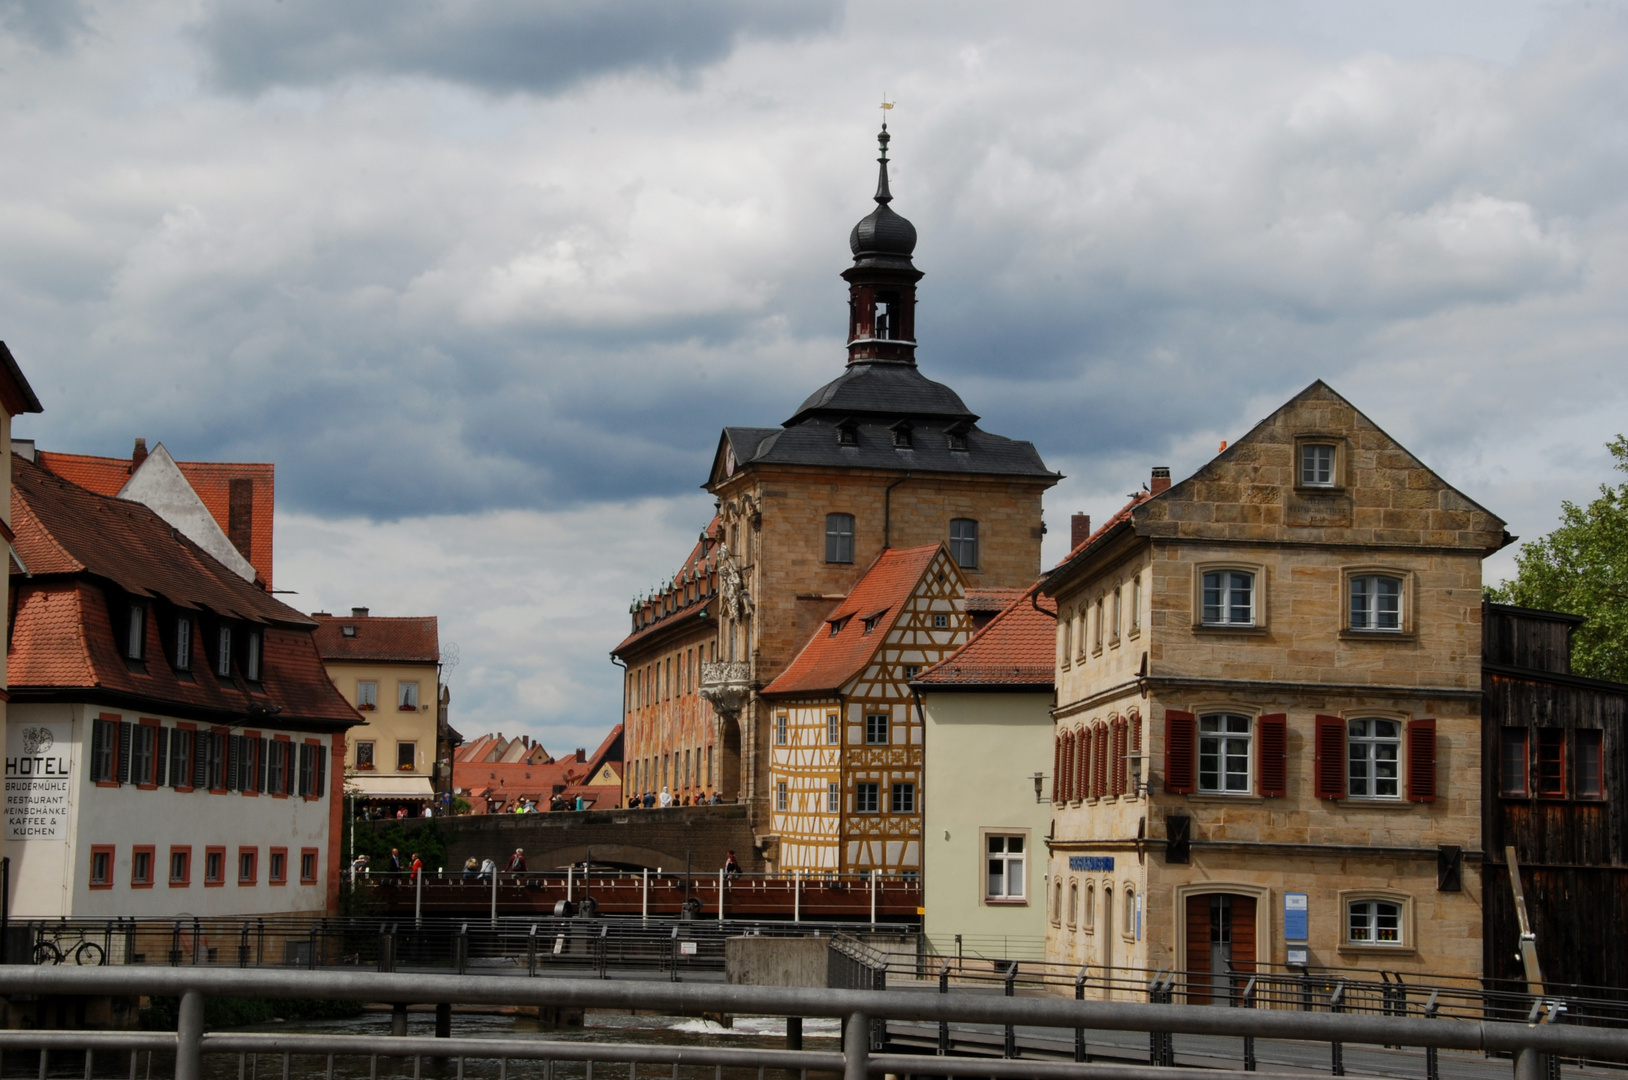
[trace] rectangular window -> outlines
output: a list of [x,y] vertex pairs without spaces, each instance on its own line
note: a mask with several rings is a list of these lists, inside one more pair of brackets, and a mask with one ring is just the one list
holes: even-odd
[[879,809],[879,784],[862,782],[855,785],[856,795],[855,813],[877,813]]
[[706,783],[709,787],[713,785],[714,781],[713,776],[713,747],[709,745],[706,749]]
[[1093,645],[1094,650],[1098,651],[1102,649],[1104,641],[1105,606],[1103,598],[1099,597],[1095,605],[1095,629]]
[[190,616],[179,616],[176,623],[175,650],[175,665],[178,670],[186,671],[190,669],[192,645],[192,628]]
[[269,849],[268,860],[268,883],[274,885],[286,884],[287,878],[287,849],[274,847]]
[[398,771],[412,771],[416,764],[416,742],[398,742],[397,765]]
[[854,516],[849,514],[834,513],[826,515],[825,524],[825,562],[832,564],[851,564],[854,559]]
[[116,770],[118,751],[119,721],[96,718],[92,720],[91,776],[92,782],[116,782]]
[[131,888],[150,888],[154,883],[153,876],[154,870],[155,848],[150,846],[137,846],[132,849],[132,865]]
[[[358,741],[356,745],[356,768],[360,770],[375,770],[375,765],[374,755],[375,743],[371,741]],[[277,790],[275,784],[273,789]]]
[[1364,575],[1351,578],[1350,599],[1350,629],[1355,630],[1386,631],[1396,632],[1402,629],[1401,611],[1402,583],[1399,578],[1382,575]]
[[170,748],[169,775],[171,786],[179,790],[191,790],[193,782],[195,734],[193,730],[178,727],[171,733]]
[[224,885],[225,847],[206,847],[205,876],[204,882],[206,887]]
[[226,791],[226,773],[228,749],[227,733],[222,731],[211,731],[207,743],[207,755],[205,759],[206,777],[205,787],[212,792]]
[[1139,631],[1141,624],[1142,585],[1139,573],[1132,581],[1130,628],[1133,633]]
[[1255,621],[1254,594],[1254,573],[1242,571],[1216,571],[1203,574],[1202,621],[1204,625],[1229,625],[1252,626]]
[[839,813],[841,809],[841,793],[840,784],[831,781],[828,785],[828,790],[827,811],[830,813]]
[[[416,681],[404,681],[398,683],[398,708],[402,711],[416,711],[419,704],[419,699],[418,695],[419,685]],[[669,683],[670,681],[670,659],[669,661]]]
[[1581,729],[1575,732],[1576,748],[1575,797],[1583,799],[1598,799],[1603,797],[1602,762],[1602,731],[1598,729]]
[[1401,931],[1401,904],[1374,900],[1352,901],[1348,907],[1348,943],[1355,945],[1387,945],[1394,946],[1402,944]]
[[1247,794],[1250,790],[1250,762],[1251,722],[1249,717],[1235,714],[1210,714],[1199,717],[1199,792],[1215,794]]
[[190,847],[171,847],[169,859],[169,884],[173,887],[184,887],[190,885]]
[[238,855],[238,885],[253,885],[257,883],[258,856],[258,848],[240,848]]
[[274,795],[288,795],[288,771],[289,743],[284,740],[273,740],[268,747],[268,775],[267,790]]
[[840,744],[840,718],[838,713],[833,712],[827,714],[827,744],[835,746]]
[[788,717],[784,714],[776,715],[775,724],[775,744],[779,746],[784,746],[788,745]]
[[1301,445],[1300,482],[1302,486],[1315,487],[1332,487],[1335,483],[1335,445],[1320,443],[1306,443]]
[[145,606],[134,604],[129,607],[126,646],[126,656],[133,660],[142,660],[143,654],[145,619]]
[[933,629],[944,629],[948,628],[948,615],[944,613],[935,613],[933,616]]
[[1500,794],[1507,797],[1527,797],[1529,792],[1528,741],[1526,728],[1506,727],[1501,730],[1500,753]]
[[137,724],[132,729],[132,739],[130,781],[138,785],[152,786],[154,782],[158,727],[147,724]]
[[971,519],[957,518],[950,522],[950,553],[960,567],[967,569],[977,569],[979,553],[978,521]]
[[910,814],[915,812],[916,805],[915,790],[915,784],[907,782],[892,783],[890,805],[892,813],[901,814]]
[[1111,642],[1118,642],[1121,636],[1122,618],[1122,589],[1116,587],[1113,593],[1111,611],[1110,638]]
[[253,682],[260,682],[262,675],[261,669],[262,661],[262,636],[259,631],[249,632],[247,637],[246,680]]
[[1025,837],[1021,835],[987,835],[986,840],[986,899],[999,901],[1020,900],[1025,898],[1025,859]]
[[918,665],[905,665],[904,670],[904,677],[906,682],[913,681],[917,676],[920,670]]
[[1565,753],[1566,731],[1560,728],[1539,728],[1538,733],[1536,770],[1537,796],[1544,798],[1563,798],[1566,792],[1565,775]]
[[787,784],[784,780],[776,783],[775,801],[776,805],[776,810],[783,812],[787,810],[788,802],[788,795]]
[[300,872],[302,884],[314,884],[317,880],[317,869],[318,851],[314,848],[303,848],[301,854]]
[[373,709],[377,707],[377,683],[373,681],[358,681],[356,702],[359,709]]
[[1348,727],[1348,788],[1350,796],[1356,798],[1399,798],[1401,726],[1397,721],[1385,719],[1356,719],[1350,721]]
[[91,848],[90,885],[91,889],[111,889],[113,884],[113,867],[115,850],[113,846],[96,845]]
[[889,741],[889,718],[887,714],[866,714],[865,741],[867,745],[887,745]]
[[223,626],[218,629],[216,668],[217,675],[221,677],[230,677],[231,669],[232,631],[230,627]]

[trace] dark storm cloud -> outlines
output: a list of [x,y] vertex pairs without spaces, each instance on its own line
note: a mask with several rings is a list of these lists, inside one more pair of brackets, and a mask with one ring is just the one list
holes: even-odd
[[77,0],[0,0],[0,31],[14,35],[39,47],[53,51],[61,50],[86,28],[83,8]]
[[843,5],[832,0],[701,0],[679,4],[655,0],[478,0],[463,4],[438,0],[282,0],[278,3],[220,0],[209,7],[195,30],[207,51],[216,84],[238,93],[256,93],[278,85],[319,85],[359,74],[428,77],[470,85],[488,91],[554,93],[599,75],[642,70],[681,75],[721,60],[743,37],[793,37],[834,27]]

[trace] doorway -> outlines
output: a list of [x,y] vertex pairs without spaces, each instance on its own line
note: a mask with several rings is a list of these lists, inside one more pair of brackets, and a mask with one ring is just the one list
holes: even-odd
[[1187,997],[1190,1004],[1230,1005],[1256,967],[1256,897],[1225,893],[1188,895],[1186,902]]

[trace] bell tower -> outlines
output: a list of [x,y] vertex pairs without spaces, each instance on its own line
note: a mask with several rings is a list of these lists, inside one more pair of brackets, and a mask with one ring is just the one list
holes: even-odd
[[915,288],[923,273],[914,267],[911,256],[917,240],[915,226],[890,208],[887,146],[890,138],[885,121],[879,134],[879,177],[875,200],[877,208],[853,227],[849,238],[855,264],[842,275],[850,284],[849,364],[891,363],[914,366],[916,345],[914,329]]

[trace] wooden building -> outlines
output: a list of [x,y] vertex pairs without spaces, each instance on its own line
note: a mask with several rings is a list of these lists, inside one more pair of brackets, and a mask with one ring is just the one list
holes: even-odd
[[1550,982],[1619,987],[1628,986],[1628,911],[1628,685],[1571,674],[1570,639],[1583,617],[1487,603],[1484,609],[1484,641],[1482,737],[1485,874],[1485,976],[1525,983],[1505,848],[1514,846],[1544,976]]

